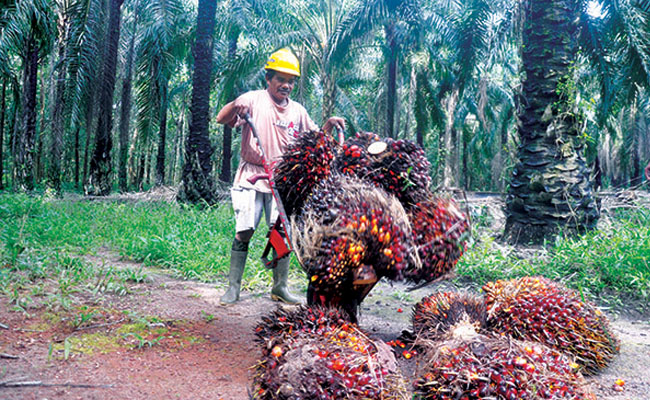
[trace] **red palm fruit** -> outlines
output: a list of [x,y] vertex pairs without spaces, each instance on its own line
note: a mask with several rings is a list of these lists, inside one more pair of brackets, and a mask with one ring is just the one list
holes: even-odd
[[[427,360],[419,369],[414,385],[416,399],[520,399],[595,399],[581,374],[573,368],[571,359],[555,350],[541,345],[534,345],[494,334],[479,334],[474,326],[467,320],[453,326],[446,336],[437,341],[424,341],[427,351],[422,360]],[[532,354],[526,348],[532,348]]]
[[316,184],[330,175],[332,163],[337,145],[332,136],[320,131],[302,132],[294,141],[289,143],[280,160],[273,167],[273,183],[279,194],[288,215],[299,214],[303,204],[310,194]]
[[293,229],[296,254],[309,277],[308,302],[312,304],[343,306],[353,322],[356,317],[356,308],[378,280],[384,277],[393,280],[401,280],[409,259],[409,254],[412,244],[410,228],[407,215],[398,200],[381,189],[368,184],[356,178],[334,174],[317,186],[305,205],[297,227]]
[[483,288],[485,294],[485,302],[488,312],[488,325],[489,329],[521,339],[531,340],[570,354],[575,357],[578,364],[583,367],[586,373],[593,373],[605,367],[619,351],[619,342],[611,328],[607,317],[591,302],[583,300],[581,295],[563,285],[542,277],[524,277],[507,281],[500,280],[486,284]]
[[409,210],[409,219],[411,223],[413,239],[421,262],[421,266],[412,265],[405,273],[405,278],[415,283],[432,281],[452,271],[465,250],[467,239],[469,235],[469,219],[466,214],[461,211],[453,200],[440,197],[432,197],[416,204]]
[[431,179],[429,175],[430,164],[426,158],[424,150],[416,144],[407,140],[396,140],[389,138],[381,139],[373,133],[361,132],[353,138],[349,138],[343,145],[342,149],[337,155],[333,165],[334,169],[348,175],[356,176],[382,188],[389,193],[395,195],[406,209],[428,196]]
[[410,398],[405,387],[404,379],[398,371],[396,360],[385,344],[373,341],[354,324],[342,320],[340,310],[317,307],[306,307],[302,306],[290,311],[278,309],[264,318],[257,328],[257,342],[261,345],[262,357],[254,368],[253,398],[262,400],[297,399],[335,399],[368,400],[372,399],[405,400]]
[[421,299],[413,308],[412,321],[414,333],[417,337],[435,340],[447,334],[452,327],[462,321],[467,319],[472,323],[477,324],[479,328],[485,327],[486,313],[482,298],[469,294],[450,292],[437,292]]

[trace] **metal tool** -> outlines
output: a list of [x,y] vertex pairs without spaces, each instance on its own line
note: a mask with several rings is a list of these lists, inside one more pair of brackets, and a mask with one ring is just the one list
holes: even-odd
[[[261,151],[266,175],[254,175],[248,181],[253,184],[260,179],[268,179],[272,195],[276,203],[279,215],[273,226],[269,231],[267,236],[268,240],[262,255],[262,261],[267,268],[275,268],[279,259],[289,256],[292,251],[290,236],[290,226],[282,201],[272,178],[273,174],[273,169],[267,159],[261,140],[249,114],[247,113],[243,115],[244,120],[248,123]],[[268,258],[271,249],[275,250],[277,256]]]

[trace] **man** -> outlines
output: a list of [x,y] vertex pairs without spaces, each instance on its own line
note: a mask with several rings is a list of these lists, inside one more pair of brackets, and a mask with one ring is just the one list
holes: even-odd
[[650,161],[647,166],[645,168],[645,175],[647,180],[650,181]]
[[[289,49],[281,49],[271,55],[265,65],[267,89],[247,92],[222,108],[217,116],[217,122],[235,127],[242,126],[242,135],[240,161],[231,192],[232,201],[236,220],[236,234],[232,245],[229,278],[229,288],[219,301],[223,305],[233,304],[239,300],[241,281],[247,256],[249,242],[264,212],[269,227],[276,221],[278,213],[267,179],[260,179],[250,183],[249,178],[265,174],[264,161],[255,138],[242,116],[248,113],[256,128],[269,162],[280,157],[289,141],[301,132],[318,129],[303,106],[289,98],[300,72],[299,61]],[[271,295],[272,300],[293,304],[301,302],[289,292],[287,285],[289,266],[289,256],[279,260],[273,271],[273,284]],[[334,128],[344,128],[344,119],[336,117],[330,117],[322,129],[328,133]]]

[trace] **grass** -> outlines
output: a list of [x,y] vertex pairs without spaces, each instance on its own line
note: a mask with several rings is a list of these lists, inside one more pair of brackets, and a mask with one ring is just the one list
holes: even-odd
[[[170,270],[181,278],[224,283],[228,268],[234,225],[232,210],[229,205],[206,208],[160,203],[127,203],[60,200],[16,194],[0,194],[0,293],[10,298],[15,308],[23,309],[43,298],[48,303],[69,307],[76,293],[82,291],[98,294],[109,292],[121,294],[128,293],[129,284],[145,281],[147,275],[141,270],[116,270],[109,266],[96,267],[83,261],[82,255],[96,253],[104,248],[117,252],[125,258]],[[599,229],[577,238],[559,238],[554,242],[533,251],[499,243],[493,238],[497,235],[486,227],[492,222],[487,218],[478,222],[466,253],[457,266],[458,281],[478,288],[487,281],[537,274],[559,280],[607,306],[641,308],[650,303],[650,210],[635,209],[614,213],[603,218]],[[254,289],[269,285],[271,273],[258,261],[266,239],[261,230],[254,236],[243,283],[245,288]],[[306,287],[305,279],[299,278],[298,287],[304,291]]]
[[491,280],[516,278],[528,275],[542,275],[561,282],[581,292],[584,296],[595,300],[602,305],[621,309],[626,308],[647,313],[650,302],[650,209],[639,208],[631,211],[617,211],[610,215],[603,216],[598,229],[578,237],[558,237],[556,241],[529,252],[529,256],[522,256],[522,248],[510,246],[497,242],[488,232],[479,228],[465,254],[458,264],[456,271],[462,281],[469,281],[475,286],[480,286]]

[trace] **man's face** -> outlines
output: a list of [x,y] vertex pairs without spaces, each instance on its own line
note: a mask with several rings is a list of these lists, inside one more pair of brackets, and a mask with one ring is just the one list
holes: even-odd
[[282,105],[286,103],[290,94],[294,87],[296,81],[296,77],[292,75],[281,72],[276,72],[271,80],[267,80],[268,85],[267,89],[274,101],[279,104]]

